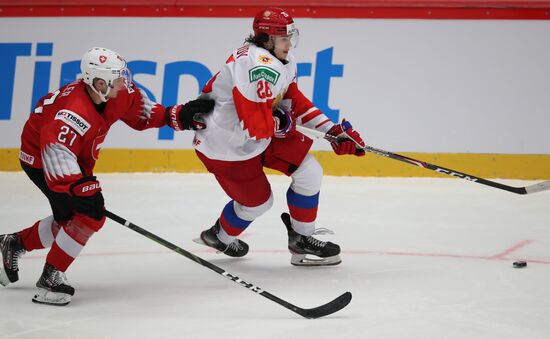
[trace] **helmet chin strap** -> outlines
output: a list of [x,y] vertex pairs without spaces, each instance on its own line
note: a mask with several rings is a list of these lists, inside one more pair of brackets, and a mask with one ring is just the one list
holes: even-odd
[[107,97],[110,92],[111,88],[109,85],[107,88],[107,92],[104,94],[99,91],[94,87],[96,86],[88,86],[91,87],[92,91],[97,94],[100,98],[102,102],[107,102],[108,100],[108,98]]

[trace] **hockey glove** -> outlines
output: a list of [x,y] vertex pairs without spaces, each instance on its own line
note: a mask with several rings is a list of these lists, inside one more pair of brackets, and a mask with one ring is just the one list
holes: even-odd
[[343,119],[342,123],[334,125],[326,134],[327,141],[329,140],[334,151],[337,155],[352,154],[358,156],[365,156],[365,151],[361,148],[365,148],[365,144],[360,135],[356,130],[354,130],[350,122]]
[[101,187],[95,176],[88,176],[80,179],[73,183],[70,187],[70,193],[73,198],[73,201],[76,211],[89,217],[96,220],[100,220],[103,218],[105,209],[104,206],[104,199],[101,191]]
[[177,131],[186,130],[198,130],[206,128],[206,125],[199,115],[210,112],[214,108],[215,101],[207,99],[195,99],[183,105],[181,104],[173,106],[167,107],[166,111],[167,119],[167,124],[173,129]]
[[273,110],[274,128],[274,136],[277,138],[285,138],[287,134],[291,133],[295,129],[295,125],[292,119],[291,113],[279,107],[277,107]]

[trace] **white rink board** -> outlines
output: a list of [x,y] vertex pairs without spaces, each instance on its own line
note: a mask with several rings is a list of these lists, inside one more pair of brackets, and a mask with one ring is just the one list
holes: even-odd
[[[389,179],[325,177],[320,203],[318,226],[331,228],[336,234],[325,239],[341,244],[343,264],[334,267],[300,268],[290,266],[284,227],[277,216],[286,209],[284,196],[290,179],[280,176],[270,176],[275,199],[273,208],[253,223],[243,236],[252,249],[243,259],[226,258],[191,241],[203,230],[212,224],[228,200],[211,175],[141,174],[101,174],[101,179],[108,208],[144,228],[188,250],[283,299],[302,307],[315,307],[348,290],[354,294],[350,305],[334,315],[316,320],[307,320],[130,230],[110,221],[89,242],[77,260],[66,273],[76,292],[72,303],[65,308],[32,304],[31,298],[44,261],[45,251],[30,252],[21,261],[20,282],[0,289],[0,337],[21,339],[62,338],[231,338],[246,339],[269,338],[352,338],[419,339],[434,338],[535,339],[546,338],[550,330],[548,292],[550,284],[550,213],[547,192],[521,196],[457,180],[429,179]],[[0,174],[3,193],[0,197],[0,234],[16,231],[47,215],[48,207],[44,198],[22,172]],[[513,269],[512,263],[516,259],[530,260],[527,269]],[[531,182],[505,181],[511,185],[524,186]]]
[[[310,76],[300,77],[299,82],[303,92],[322,106],[339,111],[339,117],[348,117],[372,145],[401,152],[550,154],[550,142],[546,131],[550,123],[550,62],[550,21],[418,20],[306,19],[297,18],[301,34],[300,44],[295,53],[298,63],[310,64]],[[19,146],[19,134],[31,106],[33,83],[48,83],[51,91],[59,86],[62,63],[78,60],[90,46],[103,46],[117,50],[130,61],[146,61],[151,68],[147,74],[136,72],[135,79],[151,91],[159,101],[166,101],[169,92],[179,103],[194,98],[199,90],[197,79],[191,75],[180,75],[178,84],[167,81],[166,64],[189,61],[213,74],[250,31],[251,20],[238,18],[4,18],[0,19],[0,44],[12,43],[31,44],[29,55],[16,57],[13,81],[7,83],[13,90],[12,110],[0,122],[0,148],[14,148]],[[174,140],[158,140],[158,131],[138,133],[118,123],[106,141],[106,148],[150,148],[161,149],[190,148],[191,133],[178,134]],[[36,62],[50,62],[50,77],[36,82],[34,78]],[[37,44],[51,44],[52,51],[44,56],[37,56]],[[7,76],[7,62],[0,64],[0,75]],[[2,91],[0,103],[7,104],[6,91]],[[6,62],[10,58],[4,53],[1,59]]]

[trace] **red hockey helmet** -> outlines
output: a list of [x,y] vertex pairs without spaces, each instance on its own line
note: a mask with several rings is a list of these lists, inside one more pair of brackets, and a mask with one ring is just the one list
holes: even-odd
[[290,35],[288,36],[299,33],[295,27],[294,21],[290,15],[283,9],[275,7],[269,7],[257,13],[253,22],[253,28],[255,36],[259,36],[261,33],[265,33],[269,35]]

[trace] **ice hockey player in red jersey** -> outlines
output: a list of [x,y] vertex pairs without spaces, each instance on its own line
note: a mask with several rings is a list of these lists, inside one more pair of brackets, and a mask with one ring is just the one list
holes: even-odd
[[206,113],[212,109],[213,101],[201,99],[167,108],[150,100],[143,90],[138,89],[132,81],[126,61],[115,52],[104,48],[92,48],[84,54],[81,63],[82,78],[42,97],[24,126],[21,139],[20,160],[23,170],[49,200],[53,214],[16,233],[0,235],[0,243],[3,265],[0,271],[0,284],[5,286],[18,280],[18,260],[24,253],[39,249],[50,248],[42,274],[36,285],[38,289],[32,300],[37,303],[67,305],[75,292],[66,279],[65,272],[81,251],[91,236],[101,228],[105,222],[103,198],[99,181],[93,174],[93,169],[103,143],[112,124],[120,119],[133,129],[140,130],[168,125],[177,130],[204,128],[204,123],[194,119],[196,113]]
[[236,238],[258,217],[268,210],[273,204],[272,190],[262,168],[271,168],[291,177],[292,181],[287,192],[287,201],[289,212],[281,216],[287,228],[289,237],[288,248],[292,254],[291,263],[295,265],[335,265],[340,263],[340,247],[334,243],[320,241],[312,236],[323,232],[315,227],[323,170],[314,157],[307,153],[313,141],[294,129],[297,124],[340,138],[331,144],[337,155],[350,154],[361,156],[365,154],[361,148],[365,145],[358,132],[345,120],[338,124],[331,122],[299,89],[296,82],[296,63],[290,51],[297,45],[298,31],[292,18],[285,10],[273,7],[260,11],[253,20],[253,34],[248,37],[246,44],[233,52],[222,68],[205,86],[201,97],[214,99],[216,103],[213,112],[204,118],[208,129],[196,130],[194,144],[197,154],[208,170],[212,173],[231,200],[225,207],[212,227],[202,232],[199,241],[232,257],[242,257],[248,253],[248,244]]

